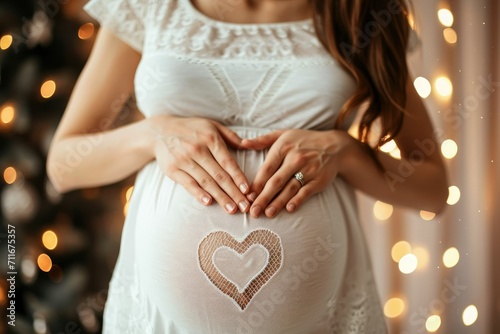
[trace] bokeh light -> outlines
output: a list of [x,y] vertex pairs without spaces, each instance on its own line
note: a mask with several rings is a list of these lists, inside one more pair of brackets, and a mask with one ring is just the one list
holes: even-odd
[[37,263],[40,269],[45,272],[49,272],[51,270],[52,266],[52,261],[50,257],[46,254],[43,253],[38,256]]
[[384,306],[384,313],[386,317],[390,318],[394,318],[399,316],[403,313],[405,306],[404,302],[402,299],[398,298],[392,298],[388,300],[387,301]]
[[8,34],[3,36],[0,39],[0,48],[1,50],[5,50],[9,48],[12,45],[13,39],[11,35]]
[[447,159],[451,159],[455,157],[457,155],[458,151],[458,146],[454,140],[450,139],[446,139],[441,145],[441,151],[443,156]]
[[423,247],[414,247],[412,251],[412,253],[416,256],[418,261],[417,265],[417,269],[421,269],[426,268],[429,262],[429,253],[427,249]]
[[436,332],[439,328],[441,325],[441,320],[440,316],[436,315],[431,315],[426,321],[425,325],[428,332]]
[[373,210],[374,215],[377,219],[382,221],[385,220],[389,219],[392,215],[393,211],[393,206],[389,204],[380,201],[376,201],[374,205]]
[[473,324],[474,324],[478,317],[478,311],[475,305],[470,305],[466,307],[464,311],[463,310],[462,318],[464,325],[469,326]]
[[420,212],[420,217],[424,220],[429,221],[435,218],[436,214],[435,213],[422,210]]
[[47,99],[53,96],[56,90],[56,83],[52,80],[46,80],[42,85],[40,91],[42,97]]
[[398,262],[399,262],[402,257],[410,253],[411,253],[412,249],[410,244],[406,241],[403,240],[398,242],[392,247],[391,254],[392,259],[397,263]]
[[449,78],[442,76],[437,78],[434,85],[436,90],[438,94],[444,97],[448,97],[452,95],[453,90],[453,86]]
[[441,24],[446,27],[450,27],[453,25],[454,19],[452,12],[448,9],[443,9],[445,8],[438,10],[438,18]]
[[53,231],[49,230],[45,232],[44,232],[42,236],[42,242],[45,247],[50,250],[52,250],[56,248],[58,241],[57,235],[53,232]]
[[418,265],[418,261],[417,257],[413,254],[410,253],[405,255],[400,259],[399,264],[399,269],[402,273],[407,274],[409,274],[415,271]]
[[401,160],[401,151],[396,147],[395,149],[390,152],[390,156],[398,160]]
[[443,257],[443,261],[444,265],[448,268],[451,268],[455,266],[459,261],[460,256],[459,252],[456,247],[451,247],[444,252]]
[[15,114],[15,109],[11,106],[7,106],[3,108],[0,113],[0,121],[5,124],[9,124],[10,123],[14,120]]
[[132,186],[127,189],[125,197],[126,197],[126,201],[128,202],[130,200],[134,187]]
[[447,200],[447,204],[452,205],[456,204],[460,200],[461,194],[460,189],[456,186],[450,186],[449,189],[449,195]]
[[23,280],[27,281],[28,282],[32,282],[35,277],[37,272],[36,270],[36,266],[32,258],[28,257],[25,257],[21,262],[21,272],[23,276]]
[[430,95],[432,88],[430,83],[426,78],[422,77],[417,77],[414,81],[414,86],[417,92],[422,98],[426,98]]
[[447,28],[443,30],[443,34],[445,41],[451,44],[455,44],[457,42],[458,38],[456,31],[452,28]]
[[90,38],[93,36],[95,29],[94,24],[92,23],[86,23],[81,26],[80,27],[78,31],[78,37],[83,40],[85,40]]
[[124,205],[123,212],[124,216],[127,216],[128,211],[129,207],[129,202],[126,202]]
[[388,153],[397,148],[397,146],[394,140],[391,140],[380,147],[380,150],[383,152]]
[[4,171],[3,175],[4,181],[8,184],[12,184],[16,181],[17,177],[17,171],[12,167],[7,167]]

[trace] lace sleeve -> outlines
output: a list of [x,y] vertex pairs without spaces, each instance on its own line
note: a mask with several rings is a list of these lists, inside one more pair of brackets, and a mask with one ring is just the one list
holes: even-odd
[[111,30],[115,35],[139,52],[142,52],[145,34],[145,18],[148,6],[147,2],[136,0],[91,0],[83,7],[85,11],[99,22],[101,26]]

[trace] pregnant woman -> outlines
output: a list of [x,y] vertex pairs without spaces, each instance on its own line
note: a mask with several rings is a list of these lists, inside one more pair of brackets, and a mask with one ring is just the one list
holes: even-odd
[[[47,162],[48,174],[59,191],[113,183],[139,171],[123,231],[119,257],[112,278],[104,314],[104,333],[357,333],[383,333],[387,331],[373,277],[369,256],[357,213],[354,188],[389,203],[437,212],[441,210],[447,196],[446,175],[427,112],[413,87],[405,59],[409,33],[406,3],[398,0],[161,0],[91,0],[84,8],[103,25],[89,59],[77,83],[52,144]],[[116,107],[134,92],[144,119],[122,127],[110,129]],[[80,165],[65,166],[68,151],[80,149],[89,139],[94,144],[91,150],[85,150]],[[393,138],[401,150],[401,161],[380,153],[377,147]],[[346,133],[357,111],[362,110],[358,140]],[[369,147],[369,135],[370,131],[378,141]],[[401,166],[411,166],[411,174]]]

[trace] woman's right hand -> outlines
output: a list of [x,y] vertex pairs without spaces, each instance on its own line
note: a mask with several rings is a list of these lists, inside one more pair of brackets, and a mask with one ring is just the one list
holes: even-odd
[[242,139],[234,132],[216,121],[200,118],[185,118],[169,115],[157,115],[147,119],[148,125],[153,131],[155,137],[153,147],[153,153],[162,171],[171,179],[181,185],[204,205],[210,205],[213,199],[229,213],[236,213],[238,206],[241,212],[247,212],[250,204],[246,197],[249,187],[249,182],[237,163],[230,153],[226,144],[238,149]]

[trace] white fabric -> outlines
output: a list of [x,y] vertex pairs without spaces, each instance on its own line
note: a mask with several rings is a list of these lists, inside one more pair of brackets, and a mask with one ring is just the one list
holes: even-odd
[[[228,214],[216,204],[206,207],[162,173],[156,162],[150,162],[138,174],[123,232],[119,257],[112,278],[104,315],[104,333],[357,333],[385,334],[386,328],[357,211],[353,189],[341,179],[337,179],[322,192],[313,196],[295,213],[281,212],[274,218],[253,218],[248,214]],[[164,113],[211,118],[230,126],[242,137],[254,137],[276,128],[331,129],[340,108],[356,88],[354,81],[322,48],[314,33],[312,20],[270,24],[232,24],[212,19],[200,12],[187,0],[152,1],[124,0],[92,0],[84,8],[109,29],[143,55],[134,80],[139,109],[147,116]],[[250,181],[254,178],[268,151],[236,151],[231,152]],[[246,288],[253,289],[253,294],[242,294]]]

